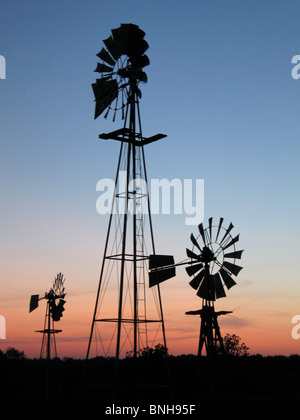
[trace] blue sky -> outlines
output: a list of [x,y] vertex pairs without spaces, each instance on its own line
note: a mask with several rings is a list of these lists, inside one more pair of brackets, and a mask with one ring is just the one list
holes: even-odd
[[[300,6],[298,1],[180,1],[174,0],[132,1],[22,1],[2,2],[0,22],[0,54],[5,57],[7,68],[6,80],[0,80],[1,133],[1,263],[2,303],[0,297],[0,314],[15,304],[22,310],[30,294],[44,291],[55,274],[61,271],[70,279],[70,296],[91,293],[91,303],[95,296],[107,219],[96,212],[96,182],[102,178],[114,178],[119,146],[116,142],[100,142],[98,134],[119,128],[118,122],[113,123],[100,117],[94,122],[94,105],[91,84],[95,79],[96,56],[112,29],[123,23],[135,23],[146,32],[150,65],[147,69],[148,83],[143,86],[141,105],[143,132],[146,137],[161,132],[167,134],[167,138],[148,146],[146,150],[148,177],[153,178],[205,179],[205,218],[223,216],[228,224],[231,220],[241,235],[241,246],[246,251],[239,283],[245,284],[233,292],[232,301],[247,305],[254,300],[259,302],[259,306],[248,307],[247,322],[251,326],[251,313],[267,309],[272,320],[280,311],[287,338],[291,332],[290,320],[299,306],[298,254],[299,250],[299,117],[300,81],[291,77],[292,57],[300,53]],[[184,224],[185,215],[155,215],[153,219],[158,252],[174,254],[178,260],[184,259],[190,233],[197,229]],[[183,284],[184,280],[176,280],[167,288]],[[294,352],[297,343],[289,341]],[[258,327],[253,319],[253,332]]]

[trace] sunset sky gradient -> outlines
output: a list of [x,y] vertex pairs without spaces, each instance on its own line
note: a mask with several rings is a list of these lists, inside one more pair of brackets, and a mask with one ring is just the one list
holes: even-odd
[[[287,355],[300,353],[300,341],[292,338],[292,317],[300,313],[299,244],[299,156],[299,123],[300,81],[292,78],[292,57],[300,53],[300,6],[298,1],[239,1],[159,0],[61,1],[3,0],[1,10],[0,54],[6,58],[6,79],[0,80],[1,141],[1,277],[0,314],[6,319],[6,339],[0,339],[0,350],[15,346],[29,357],[38,357],[42,336],[34,331],[43,328],[45,302],[33,314],[28,312],[30,295],[48,291],[57,273],[62,272],[66,279],[67,301],[65,314],[57,326],[64,331],[56,338],[59,357],[85,357],[95,301],[108,218],[96,212],[98,179],[115,177],[119,146],[118,142],[98,140],[98,134],[120,128],[119,124],[101,117],[94,121],[94,100],[91,84],[95,79],[96,56],[112,29],[123,23],[134,23],[146,32],[150,65],[147,69],[148,82],[142,89],[141,111],[144,136],[166,133],[167,138],[146,147],[148,178],[205,179],[205,223],[210,216],[232,222],[240,236],[239,249],[245,249],[236,286],[229,291],[226,298],[217,301],[216,310],[232,310],[233,314],[219,319],[222,333],[238,334],[250,349],[250,354]],[[201,303],[189,285],[185,269],[180,267],[176,277],[161,286],[168,347],[171,354],[197,353],[200,318],[185,316],[187,310],[198,309]],[[185,215],[153,215],[156,253],[174,254],[176,262],[185,259],[185,248],[190,245],[190,233],[197,233],[197,226],[185,226]]]

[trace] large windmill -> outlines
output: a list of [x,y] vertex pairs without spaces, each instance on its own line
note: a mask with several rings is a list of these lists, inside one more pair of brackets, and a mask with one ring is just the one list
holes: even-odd
[[187,265],[186,272],[192,279],[189,283],[191,287],[197,291],[197,296],[202,299],[202,307],[196,310],[186,312],[187,315],[199,315],[201,319],[200,336],[199,341],[198,354],[200,357],[204,345],[208,356],[213,356],[219,353],[224,353],[224,349],[223,342],[218,321],[218,317],[233,312],[231,311],[215,311],[214,303],[217,299],[226,297],[225,287],[228,290],[236,284],[234,278],[241,272],[242,267],[236,264],[236,260],[241,258],[243,250],[236,250],[235,245],[239,240],[239,235],[232,237],[231,233],[234,226],[231,222],[226,229],[223,225],[224,218],[220,218],[217,224],[213,224],[213,218],[208,218],[208,227],[204,229],[202,222],[198,226],[199,234],[197,238],[192,233],[190,237],[193,247],[192,249],[186,249],[187,256],[190,260],[174,264],[173,257],[154,255],[149,257],[153,264],[150,266],[149,277],[150,281],[159,282],[171,277],[175,276],[175,267],[181,265]]
[[100,60],[95,70],[101,75],[92,86],[95,98],[95,119],[102,114],[106,118],[111,115],[114,122],[119,115],[123,122],[123,127],[113,132],[100,134],[99,138],[106,140],[111,139],[121,142],[115,180],[115,190],[113,194],[99,282],[87,352],[87,358],[97,355],[113,356],[117,359],[129,354],[136,358],[143,347],[154,347],[156,343],[166,346],[166,341],[162,303],[159,285],[154,283],[150,289],[146,283],[148,268],[149,251],[155,255],[155,250],[148,193],[144,146],[167,136],[159,134],[147,138],[143,137],[139,103],[141,96],[140,86],[148,81],[143,68],[150,64],[146,52],[148,45],[144,38],[145,34],[139,27],[133,24],[123,24],[118,28],[112,30],[110,36],[103,41],[104,46],[97,55]]

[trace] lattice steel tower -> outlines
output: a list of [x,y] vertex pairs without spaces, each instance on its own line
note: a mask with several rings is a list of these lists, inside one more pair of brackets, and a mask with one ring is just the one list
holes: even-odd
[[158,134],[148,138],[143,137],[139,103],[141,96],[140,83],[147,83],[147,76],[143,69],[150,63],[145,53],[149,46],[144,39],[145,34],[138,26],[131,24],[122,24],[119,28],[111,30],[112,35],[103,41],[105,45],[97,55],[103,62],[98,63],[95,71],[100,73],[100,78],[92,85],[95,98],[95,119],[103,113],[105,118],[112,114],[114,122],[117,114],[122,117],[123,127],[107,134],[100,134],[99,138],[120,141],[120,149],[109,217],[108,227],[98,288],[86,358],[96,355],[113,356],[118,359],[126,355],[138,356],[141,349],[159,344],[166,346],[166,341],[162,303],[159,284],[155,281],[149,285],[145,283],[148,276],[149,252],[154,255],[155,252],[144,150],[144,146],[167,136]]

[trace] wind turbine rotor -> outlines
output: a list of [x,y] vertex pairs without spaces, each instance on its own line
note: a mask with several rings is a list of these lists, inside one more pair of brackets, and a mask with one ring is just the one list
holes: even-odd
[[[137,25],[131,24],[121,24],[121,26],[111,31],[112,35],[103,41],[104,46],[97,55],[103,62],[97,63],[97,67],[94,71],[99,73],[101,77],[92,85],[95,98],[95,112],[94,117],[95,119],[107,109],[107,111],[104,116],[106,118],[110,109],[114,111],[114,119],[117,110],[122,109],[122,112],[127,104],[129,92],[131,88],[141,98],[141,92],[137,85],[141,82],[147,83],[147,75],[142,69],[150,64],[149,58],[144,53],[149,47],[148,43],[144,40],[145,32],[140,29]],[[121,116],[124,118],[124,111]]]
[[237,283],[232,276],[237,276],[243,268],[235,263],[235,259],[241,259],[243,250],[236,251],[235,245],[239,240],[239,235],[232,237],[231,232],[234,226],[231,222],[227,228],[223,227],[223,219],[222,217],[216,225],[213,224],[213,218],[208,218],[208,226],[206,229],[201,222],[198,227],[199,235],[196,239],[192,233],[190,238],[193,245],[192,249],[186,249],[187,256],[191,259],[189,265],[186,269],[187,274],[191,277],[193,277],[189,284],[196,290],[198,296],[209,301],[213,301],[226,296],[224,285],[228,290]]

